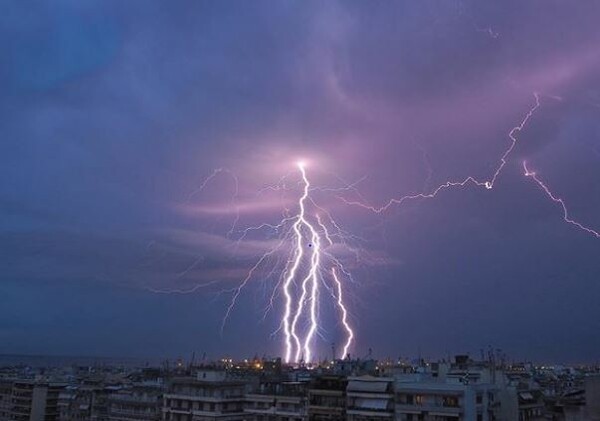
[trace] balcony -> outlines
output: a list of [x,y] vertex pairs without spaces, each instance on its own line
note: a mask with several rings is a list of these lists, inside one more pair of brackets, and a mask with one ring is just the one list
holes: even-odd
[[426,403],[422,404],[418,404],[396,403],[395,409],[397,413],[411,413],[415,414],[425,412],[442,416],[460,416],[463,412],[462,407],[446,406]]
[[380,418],[391,418],[395,415],[392,410],[378,410],[363,408],[348,408],[346,412],[347,415],[357,415],[369,417]]

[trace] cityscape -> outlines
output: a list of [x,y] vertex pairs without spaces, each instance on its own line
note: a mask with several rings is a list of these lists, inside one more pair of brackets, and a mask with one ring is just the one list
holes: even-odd
[[0,421],[600,421],[600,6],[600,2],[549,0],[209,0],[64,0],[29,2],[7,0],[0,4],[0,365]]
[[82,361],[63,366],[31,366],[24,363],[0,368],[0,420],[26,420],[171,421],[214,420],[237,421],[339,421],[418,420],[435,421],[468,420],[486,421],[495,420],[600,420],[600,366],[540,366],[529,363],[508,362],[500,351],[490,349],[483,359],[475,360],[467,355],[457,355],[449,360],[430,362],[423,359],[412,362],[402,360],[336,359],[307,365],[287,366],[280,358],[222,359],[211,363],[194,355],[188,362],[180,359],[155,366],[97,360],[94,365],[81,365]]

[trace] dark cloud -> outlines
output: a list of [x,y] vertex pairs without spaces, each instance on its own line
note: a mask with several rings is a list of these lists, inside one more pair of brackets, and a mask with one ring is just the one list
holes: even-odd
[[[362,237],[356,243],[368,252],[356,269],[352,317],[358,328],[357,354],[371,347],[380,355],[435,354],[499,346],[518,356],[544,360],[592,360],[598,347],[597,258],[600,242],[562,221],[561,209],[522,173],[521,161],[526,159],[569,205],[574,218],[599,228],[600,88],[597,77],[600,6],[589,3],[523,2],[482,3],[478,1],[364,2],[77,2],[64,0],[53,6],[8,2],[0,19],[0,178],[0,352],[175,355],[192,349],[243,354],[280,351],[278,340],[263,342],[278,327],[275,313],[260,322],[269,293],[264,282],[257,282],[243,295],[222,336],[218,333],[229,295],[218,293],[235,285],[254,261],[253,257],[277,240],[272,232],[254,233],[237,244],[244,226],[276,221],[295,198],[294,181],[284,196],[263,189],[287,173],[299,155],[311,159],[314,185],[341,186],[340,178],[357,184],[365,200],[379,206],[391,198],[428,189],[448,179],[489,178],[510,142],[508,133],[534,104],[534,92],[540,92],[541,106],[525,130],[495,188],[443,192],[436,199],[410,202],[378,216],[344,204],[328,191],[314,192],[346,230]],[[238,178],[220,172],[204,190],[197,189],[216,168],[230,168]],[[209,283],[190,294],[158,294],[151,291],[188,290]],[[349,260],[352,250],[331,250]]]

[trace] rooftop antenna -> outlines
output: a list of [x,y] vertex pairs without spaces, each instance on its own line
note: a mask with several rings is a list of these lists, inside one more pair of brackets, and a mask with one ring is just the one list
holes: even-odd
[[190,369],[194,366],[195,360],[195,355],[196,355],[195,351],[193,351],[191,360],[189,365]]

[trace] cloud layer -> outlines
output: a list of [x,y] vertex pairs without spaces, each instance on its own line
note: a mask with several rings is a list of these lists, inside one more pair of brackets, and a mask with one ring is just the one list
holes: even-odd
[[[365,2],[81,2],[64,0],[53,7],[10,2],[1,17],[0,110],[0,352],[171,355],[197,350],[243,354],[280,352],[279,340],[264,341],[277,326],[276,316],[260,323],[266,291],[260,281],[243,297],[222,337],[218,331],[227,297],[217,291],[234,286],[256,255],[273,244],[273,236],[253,236],[237,246],[228,232],[239,214],[239,227],[277,221],[286,207],[293,206],[297,186],[292,179],[284,196],[267,189],[293,170],[298,157],[309,159],[313,184],[332,188],[355,181],[365,200],[377,206],[404,194],[425,192],[448,179],[488,178],[510,141],[507,135],[534,103],[533,92],[541,92],[541,107],[519,138],[519,143],[494,190],[447,191],[433,200],[411,202],[379,216],[347,205],[327,191],[314,192],[346,230],[364,238],[369,257],[358,271],[352,318],[358,326],[357,355],[372,347],[378,355],[444,354],[493,346],[504,348],[510,355],[545,360],[592,360],[599,346],[600,316],[597,304],[600,242],[562,223],[560,211],[521,172],[523,158],[566,200],[577,219],[600,228],[600,166],[599,4],[585,3],[508,1],[490,5],[475,1]],[[210,283],[192,294],[153,294],[148,290],[187,289]],[[221,171],[199,192],[203,181],[220,167],[234,171],[237,179]]]

